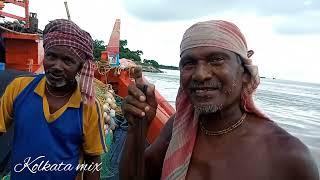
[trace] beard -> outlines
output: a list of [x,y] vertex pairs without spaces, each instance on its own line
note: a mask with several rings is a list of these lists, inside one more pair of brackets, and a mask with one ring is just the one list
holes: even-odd
[[215,104],[208,104],[206,105],[198,105],[194,106],[195,114],[198,118],[201,115],[205,115],[215,113],[219,111],[223,108],[222,104],[217,105]]
[[67,81],[63,80],[58,82],[52,82],[46,78],[46,82],[51,86],[53,87],[60,88],[67,85]]
[[[47,84],[51,86],[56,88],[60,88],[65,86],[69,84],[74,82],[74,80],[67,79],[66,76],[59,74],[61,73],[56,73],[60,75],[55,75],[55,74],[52,70],[51,72],[47,70],[48,71],[45,71],[46,80]],[[58,78],[55,77],[58,76]],[[56,76],[51,76],[54,75]]]

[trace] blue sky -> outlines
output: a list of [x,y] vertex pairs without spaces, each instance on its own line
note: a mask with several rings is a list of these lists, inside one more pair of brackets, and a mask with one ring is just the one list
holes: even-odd
[[[254,63],[258,65],[262,76],[301,81],[320,83],[320,77],[318,52],[320,52],[320,0],[287,0],[277,1],[245,0],[230,0],[226,1],[220,0],[138,0],[92,0],[88,1],[82,0],[68,0],[72,20],[84,29],[90,32],[93,37],[107,42],[116,18],[121,18],[121,39],[128,39],[128,47],[134,49],[141,49],[144,53],[143,58],[154,59],[162,64],[173,65],[177,66],[179,61],[179,46],[184,31],[195,22],[213,19],[220,19],[232,21],[241,29],[247,40],[249,48],[255,51],[253,58]],[[63,0],[48,1],[40,0],[30,0],[30,10],[37,13],[41,29],[50,20],[57,18],[66,18]],[[23,15],[21,9],[14,8],[7,6],[4,11],[14,11]]]

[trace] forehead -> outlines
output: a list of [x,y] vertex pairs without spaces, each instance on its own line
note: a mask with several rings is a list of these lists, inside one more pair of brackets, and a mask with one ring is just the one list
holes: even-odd
[[49,48],[46,53],[51,52],[49,53],[53,53],[58,56],[62,57],[66,57],[76,60],[80,61],[79,57],[71,50],[70,49],[69,47],[63,46],[54,46],[50,48]]
[[181,54],[181,58],[183,58],[189,56],[196,58],[201,57],[207,57],[209,55],[218,54],[223,55],[231,57],[230,58],[234,56],[234,58],[236,54],[233,52],[222,48],[210,46],[202,46],[204,47],[199,47],[191,48],[186,50]]

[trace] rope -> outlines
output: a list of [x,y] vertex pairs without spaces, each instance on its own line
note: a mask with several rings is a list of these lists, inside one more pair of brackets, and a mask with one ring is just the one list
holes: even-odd
[[108,63],[103,61],[98,61],[97,63],[96,61],[97,69],[99,74],[104,76],[108,74],[108,72],[112,69]]

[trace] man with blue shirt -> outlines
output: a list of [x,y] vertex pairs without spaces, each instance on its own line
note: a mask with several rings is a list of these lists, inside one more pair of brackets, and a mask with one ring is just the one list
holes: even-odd
[[[45,74],[32,77],[20,77],[15,79],[8,86],[1,99],[0,110],[0,134],[5,132],[14,121],[14,136],[12,154],[11,175],[11,179],[74,179],[83,177],[83,179],[99,179],[101,166],[100,161],[100,155],[105,152],[102,115],[98,103],[95,103],[95,94],[93,84],[94,73],[93,52],[93,42],[90,34],[80,28],[73,22],[66,20],[59,19],[50,22],[45,28],[43,45],[45,50],[44,65]],[[80,76],[79,84],[76,79],[77,74]],[[84,171],[83,175],[80,171]]]

